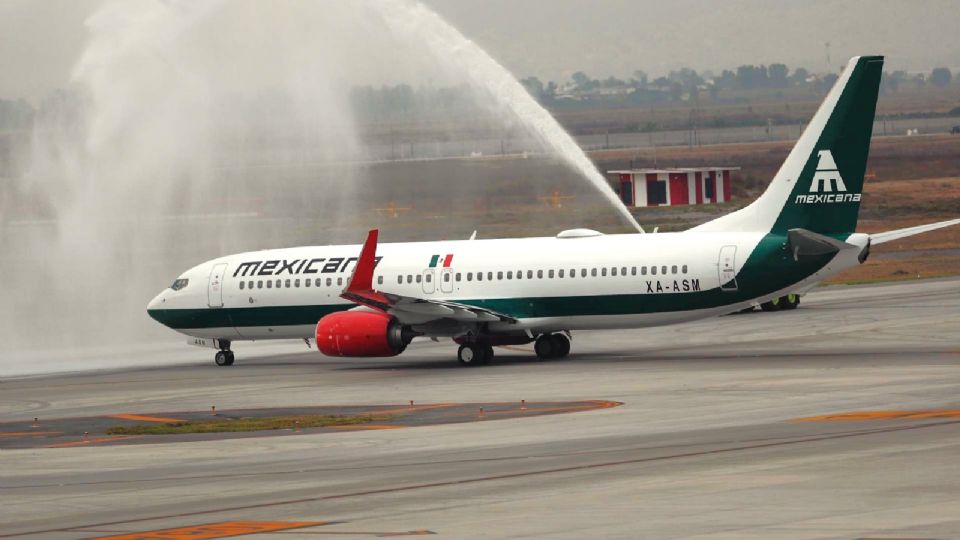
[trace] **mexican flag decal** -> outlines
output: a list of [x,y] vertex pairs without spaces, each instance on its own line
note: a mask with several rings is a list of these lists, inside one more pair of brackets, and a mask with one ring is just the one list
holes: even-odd
[[[453,259],[453,254],[446,254],[443,259],[443,267],[446,268],[450,267]],[[440,260],[441,255],[432,255],[429,266],[431,268],[436,268]]]

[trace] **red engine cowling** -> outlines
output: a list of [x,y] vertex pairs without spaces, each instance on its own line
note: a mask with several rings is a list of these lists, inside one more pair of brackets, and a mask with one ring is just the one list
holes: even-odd
[[388,357],[400,354],[412,338],[400,323],[392,316],[379,312],[351,311],[330,313],[320,319],[316,328],[316,346],[324,355],[339,357]]

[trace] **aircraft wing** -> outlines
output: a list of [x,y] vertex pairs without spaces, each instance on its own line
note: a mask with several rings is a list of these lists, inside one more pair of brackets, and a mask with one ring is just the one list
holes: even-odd
[[884,232],[870,235],[872,244],[880,244],[891,241],[950,226],[960,224],[960,219],[953,219],[945,221]]
[[349,282],[341,297],[361,305],[391,314],[404,324],[423,324],[443,319],[466,323],[489,322],[518,322],[515,318],[489,309],[453,302],[406,296],[373,289],[373,273],[375,266],[376,249],[378,237],[378,229],[369,232]]

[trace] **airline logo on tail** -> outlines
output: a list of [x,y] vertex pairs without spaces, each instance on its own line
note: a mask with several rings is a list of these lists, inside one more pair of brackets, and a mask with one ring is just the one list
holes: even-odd
[[860,202],[861,194],[857,193],[846,193],[847,189],[830,150],[822,150],[817,153],[819,160],[808,191],[812,194],[801,194],[796,196],[795,202],[799,204]]

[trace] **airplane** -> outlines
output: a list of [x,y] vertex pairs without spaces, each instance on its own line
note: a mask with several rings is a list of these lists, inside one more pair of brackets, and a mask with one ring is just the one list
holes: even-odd
[[494,358],[493,346],[533,344],[538,359],[568,356],[572,331],[653,327],[723,315],[758,306],[792,310],[802,295],[824,279],[864,262],[874,245],[960,223],[957,219],[875,234],[855,233],[883,61],[881,56],[853,57],[763,194],[747,207],[682,232],[609,235],[586,229],[566,230],[553,237],[378,244],[378,230],[371,230],[363,245],[313,246],[250,252],[216,258],[187,270],[148,304],[148,314],[157,321],[190,337],[187,343],[214,348],[216,365],[234,364],[233,341],[274,339],[313,339],[322,354],[337,357],[389,357],[401,354],[415,337],[452,339],[459,346],[457,360],[464,366],[486,365]]

